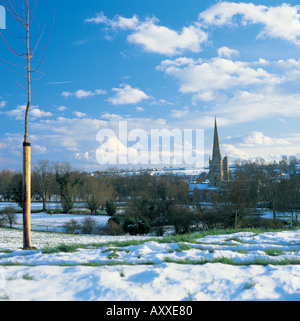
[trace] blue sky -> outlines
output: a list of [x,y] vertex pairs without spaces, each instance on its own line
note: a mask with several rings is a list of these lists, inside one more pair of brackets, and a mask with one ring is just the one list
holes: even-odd
[[[42,55],[50,33],[55,8],[55,20],[53,32],[42,64],[39,70],[43,75],[42,79],[32,82],[33,92],[29,134],[32,145],[32,163],[40,159],[71,162],[76,167],[88,170],[102,169],[96,158],[96,151],[100,144],[96,140],[97,132],[105,127],[117,131],[119,121],[127,121],[129,129],[141,128],[148,132],[152,129],[205,129],[204,149],[206,162],[211,154],[214,118],[217,114],[222,154],[227,154],[230,160],[264,158],[268,160],[280,159],[282,155],[300,157],[300,91],[300,12],[295,1],[282,2],[278,1],[241,1],[157,0],[146,1],[126,0],[88,0],[84,2],[61,0],[38,1],[36,16],[41,28],[46,24],[45,32],[35,59],[36,63]],[[21,168],[24,119],[25,92],[16,82],[24,86],[23,69],[12,67],[15,73],[5,68],[2,61],[0,68],[0,168]],[[23,42],[12,36],[9,30],[18,34],[22,30],[8,14],[6,23],[8,30],[1,30],[2,35],[19,51],[23,51]],[[24,60],[15,58],[0,41],[0,57],[16,64],[23,64]],[[32,24],[33,44],[40,30]],[[35,74],[33,78],[39,78],[41,74]]]

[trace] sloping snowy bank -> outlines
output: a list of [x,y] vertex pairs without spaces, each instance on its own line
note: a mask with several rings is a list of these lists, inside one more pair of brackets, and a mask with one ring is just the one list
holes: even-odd
[[[7,300],[119,300],[142,300],[146,301],[159,300],[165,301],[196,300],[300,300],[300,231],[290,231],[258,234],[245,232],[223,235],[216,235],[199,238],[192,242],[161,242],[162,240],[150,240],[145,237],[116,237],[68,235],[33,233],[34,244],[39,244],[38,250],[24,251],[19,249],[22,232],[14,230],[0,229],[0,299]],[[63,252],[53,253],[42,251],[44,247],[62,244],[100,244],[114,241],[115,240],[140,240],[141,244],[126,245],[110,244],[82,247],[73,252]]]

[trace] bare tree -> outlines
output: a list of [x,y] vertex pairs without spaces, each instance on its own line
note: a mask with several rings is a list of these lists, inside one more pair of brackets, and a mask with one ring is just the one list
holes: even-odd
[[[21,66],[7,61],[1,58],[0,63],[11,71],[16,72],[12,69],[15,67],[25,68],[26,72],[23,76],[27,79],[25,88],[18,83],[17,84],[27,92],[27,102],[25,112],[25,129],[23,145],[23,201],[24,205],[23,210],[23,248],[27,249],[31,247],[30,223],[31,205],[31,144],[28,138],[28,124],[29,112],[31,105],[31,99],[32,93],[31,84],[31,80],[37,80],[32,78],[32,74],[36,72],[40,73],[38,69],[43,59],[48,43],[45,47],[43,54],[36,67],[32,67],[31,63],[33,58],[35,58],[36,51],[44,34],[45,26],[41,31],[32,47],[31,46],[32,37],[31,36],[31,28],[36,10],[37,0],[28,0],[18,1],[17,5],[13,0],[0,0],[0,4],[2,4],[6,11],[20,26],[24,35],[16,37],[23,41],[25,45],[24,50],[25,51],[19,52],[13,48],[0,31],[0,35],[5,45],[14,56],[18,58],[25,59],[26,64]],[[8,28],[9,33],[13,34]]]
[[43,207],[42,211],[46,211],[47,210],[46,205],[50,195],[52,194],[53,190],[53,186],[56,182],[55,181],[55,176],[53,168],[50,163],[49,160],[39,160],[34,166],[34,170],[32,174],[32,183],[33,191],[38,194],[41,198],[43,203]]

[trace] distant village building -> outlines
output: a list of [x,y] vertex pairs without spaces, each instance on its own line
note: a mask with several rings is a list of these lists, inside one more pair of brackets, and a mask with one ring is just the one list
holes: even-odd
[[217,125],[217,121],[215,118],[215,121],[213,146],[213,148],[212,159],[209,159],[209,187],[217,188],[221,188],[222,182],[226,182],[229,181],[229,167],[228,158],[226,155],[222,160],[220,147],[218,131]]

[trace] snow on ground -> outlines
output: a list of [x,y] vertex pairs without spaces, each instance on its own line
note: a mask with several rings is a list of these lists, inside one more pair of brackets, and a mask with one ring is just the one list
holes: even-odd
[[[127,236],[117,237],[55,234],[32,232],[32,241],[37,250],[22,251],[22,231],[4,229],[0,229],[0,300],[78,301],[77,300],[135,301],[230,300],[300,300],[300,231],[288,231],[257,234],[250,232],[245,232],[223,235],[215,235],[196,238],[189,242],[160,242],[163,240]],[[49,246],[54,247],[60,244],[75,244],[73,243],[90,245],[72,252],[46,253],[41,249]],[[138,240],[143,242],[130,245],[106,244],[115,240],[121,241]]]
[[[76,214],[54,214],[50,215],[45,212],[38,213],[31,213],[31,228],[33,231],[56,232],[60,233],[65,231],[64,224],[70,222],[72,219],[77,221],[78,223],[82,223],[85,218],[91,218],[95,221],[98,226],[105,226],[110,218],[109,216],[105,215],[98,215]],[[16,214],[17,219],[15,224],[13,224],[13,228],[23,228],[23,214]]]

